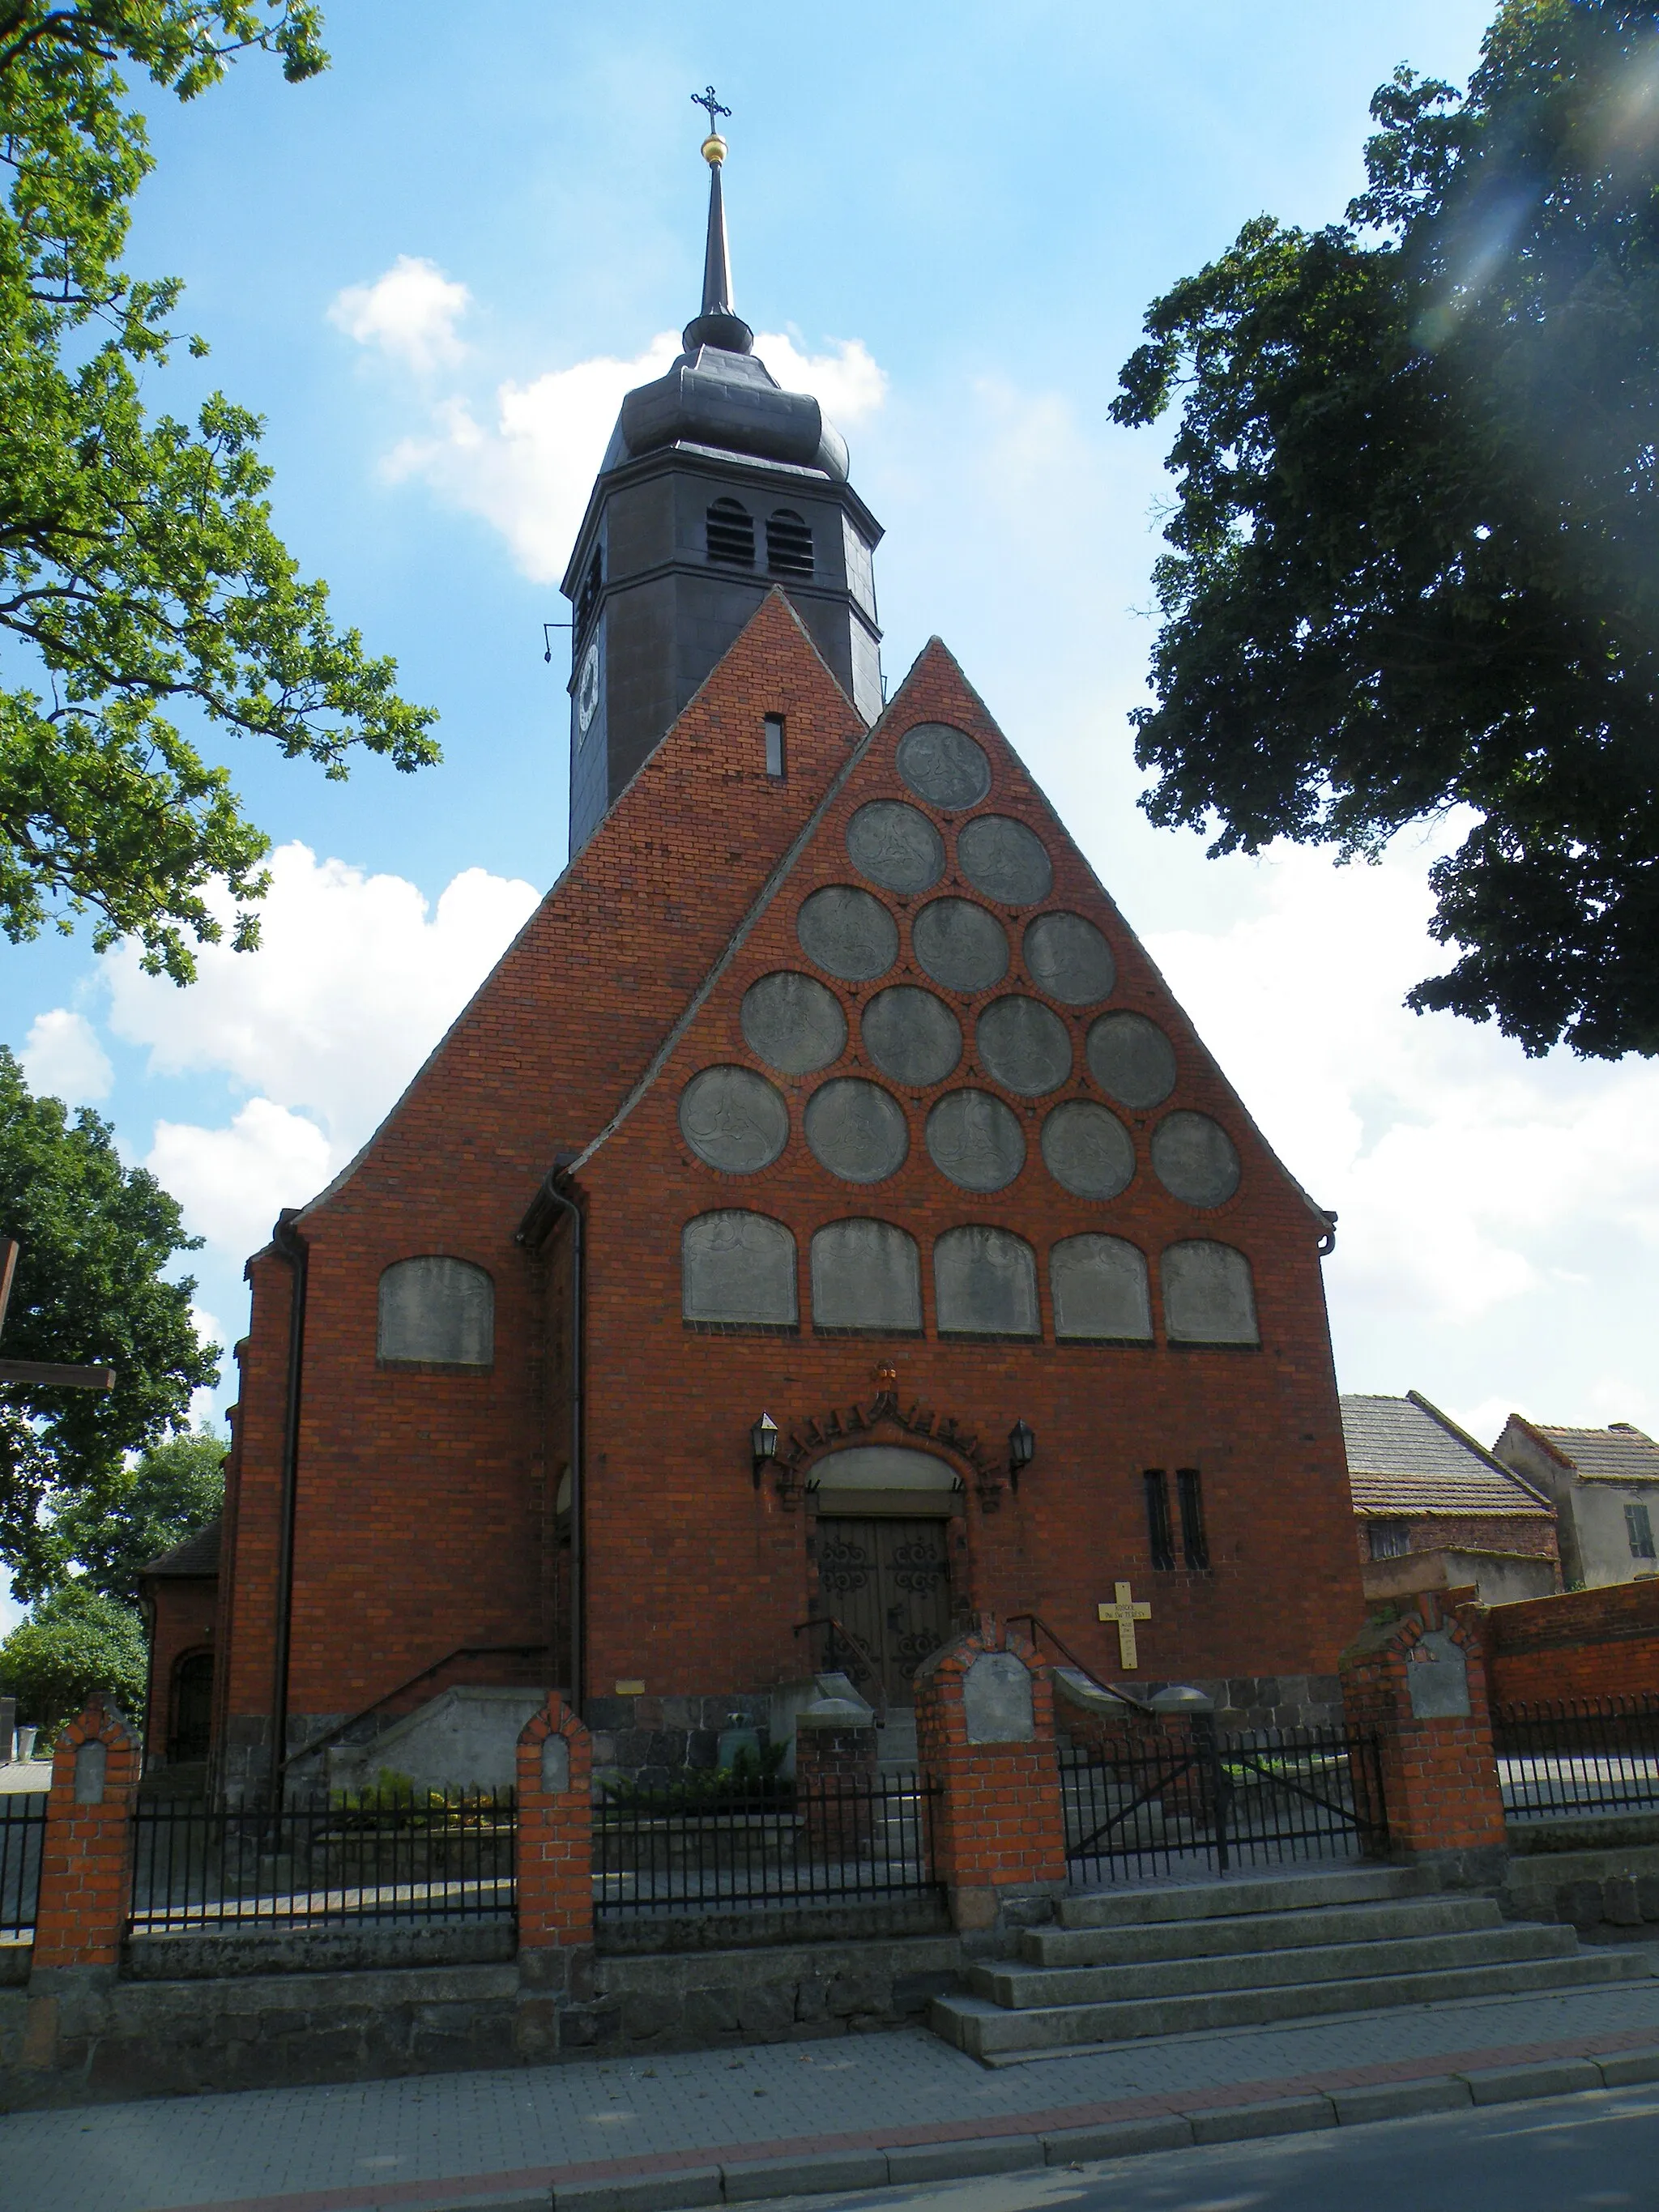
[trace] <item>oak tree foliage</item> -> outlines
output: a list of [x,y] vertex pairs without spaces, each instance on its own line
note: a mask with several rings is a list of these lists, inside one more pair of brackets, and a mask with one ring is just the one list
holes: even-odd
[[410,770],[438,758],[430,713],[399,698],[393,661],[368,655],[357,631],[334,626],[324,584],[303,580],[272,527],[258,418],[215,392],[187,419],[149,410],[144,398],[176,344],[207,350],[173,329],[179,283],[133,276],[121,264],[134,196],[151,165],[143,118],[131,106],[123,67],[186,100],[216,82],[235,56],[253,49],[275,55],[293,82],[326,66],[317,7],[295,0],[0,0],[0,926],[15,941],[90,913],[99,950],[130,933],[143,943],[145,966],[184,982],[193,974],[191,945],[222,935],[204,888],[222,877],[237,903],[234,942],[254,943],[266,840],[242,811],[228,773],[198,749],[211,729],[264,739],[341,777],[356,746]]
[[1157,775],[1144,803],[1155,823],[1207,828],[1216,852],[1256,851],[1276,837],[1334,842],[1345,855],[1375,856],[1401,828],[1463,807],[1476,817],[1459,847],[1433,865],[1434,935],[1458,956],[1407,1001],[1497,1024],[1534,1054],[1563,1040],[1583,1055],[1659,1053],[1659,8],[1653,0],[1507,0],[1466,92],[1401,69],[1374,97],[1366,187],[1340,222],[1310,231],[1258,217],[1220,258],[1154,301],[1111,411],[1125,425],[1181,410],[1169,463],[1178,488],[1154,580],[1163,617],[1152,672],[1156,704],[1138,712],[1137,758]]

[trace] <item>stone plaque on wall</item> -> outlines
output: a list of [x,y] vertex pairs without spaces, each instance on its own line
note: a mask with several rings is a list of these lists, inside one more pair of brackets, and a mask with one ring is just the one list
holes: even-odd
[[1013,906],[1030,905],[1047,897],[1052,887],[1052,870],[1048,854],[1035,833],[1021,823],[1006,817],[982,816],[967,823],[957,836],[957,856],[963,873],[975,888],[1001,903]]
[[380,1277],[378,1302],[377,1356],[381,1360],[489,1367],[493,1360],[493,1282],[484,1269],[457,1259],[434,1255],[412,1258],[387,1267]]
[[925,906],[916,917],[911,937],[917,961],[931,978],[948,988],[968,994],[994,987],[1006,973],[1010,955],[1006,931],[995,917],[971,901],[943,897]]
[[911,895],[929,889],[944,872],[944,845],[933,824],[919,811],[899,800],[876,800],[860,808],[848,824],[846,839],[849,856],[863,875],[892,890]]
[[1108,1094],[1131,1109],[1146,1109],[1162,1103],[1175,1087],[1176,1067],[1174,1050],[1164,1031],[1146,1017],[1129,1012],[1103,1015],[1089,1030],[1086,1048],[1087,1060],[1095,1080]]
[[1044,1121],[1040,1141],[1045,1164],[1058,1183],[1074,1195],[1102,1201],[1119,1195],[1133,1180],[1136,1165],[1133,1145],[1127,1129],[1108,1109],[1088,1100],[1073,1100],[1054,1108]]
[[688,1083],[681,1096],[678,1115],[681,1130],[691,1149],[708,1164],[727,1173],[752,1173],[769,1164],[782,1152],[788,1135],[788,1112],[781,1095],[766,1079],[752,1071],[733,1066],[718,1066],[702,1071]]
[[989,793],[991,779],[989,764],[984,751],[969,735],[951,725],[923,722],[908,731],[897,746],[896,763],[900,778],[918,797],[945,811],[975,807]]
[[1250,1266],[1245,1255],[1233,1248],[1208,1240],[1189,1240],[1166,1247],[1160,1262],[1166,1334],[1171,1342],[1256,1345],[1260,1340]]
[[1018,1119],[1006,1105],[993,1095],[975,1089],[951,1092],[936,1104],[927,1118],[925,1139],[930,1158],[943,1174],[960,1188],[977,1193],[1002,1189],[1020,1173],[1026,1158],[1025,1140]]
[[1103,933],[1082,915],[1063,911],[1048,913],[1036,918],[1025,931],[1023,950],[1028,971],[1038,987],[1065,1005],[1086,1006],[1108,997],[1115,984],[1115,966],[1110,949]]
[[1036,999],[1012,994],[995,1000],[980,1016],[976,1030],[977,1050],[982,1065],[994,1079],[1022,1096],[1037,1096],[1055,1089],[1070,1074],[1072,1065],[1071,1039],[1063,1021]]
[[1425,1632],[1407,1656],[1407,1679],[1413,1717],[1469,1717],[1472,1710],[1466,1656],[1449,1629]]
[[1191,1205],[1207,1207],[1222,1204],[1238,1188],[1241,1163],[1228,1133],[1211,1117],[1191,1110],[1177,1110],[1165,1116],[1153,1131],[1150,1152],[1154,1170],[1170,1194]]
[[953,1072],[962,1057],[963,1042],[960,1026],[951,1011],[933,994],[915,987],[896,986],[878,993],[868,1002],[860,1021],[863,1042],[878,1067],[894,1080],[910,1085],[927,1086],[942,1081]]
[[843,981],[872,981],[890,968],[898,952],[898,930],[892,915],[870,893],[853,885],[833,884],[822,887],[804,901],[797,916],[797,936],[803,950],[815,964]]
[[682,1235],[683,1313],[685,1319],[732,1324],[775,1325],[793,1323],[799,1316],[794,1237],[784,1224],[754,1212],[728,1208],[701,1216],[686,1224]]
[[1124,1341],[1149,1341],[1152,1336],[1148,1266],[1144,1254],[1127,1240],[1103,1234],[1085,1234],[1057,1243],[1049,1256],[1056,1338]]
[[816,1327],[915,1331],[922,1327],[919,1251],[914,1238],[896,1225],[875,1219],[856,1218],[833,1223],[814,1233],[811,1247],[812,1319]]
[[934,1272],[937,1324],[940,1333],[1026,1335],[1041,1334],[1034,1253],[1029,1244],[1012,1232],[996,1227],[972,1225],[945,1231],[934,1243]]
[[744,1037],[757,1055],[783,1073],[793,1075],[816,1072],[839,1058],[847,1042],[847,1025],[840,1003],[833,993],[814,978],[794,971],[779,970],[758,979],[744,994],[740,1012]]
[[1033,1692],[1030,1672],[1015,1653],[980,1653],[969,1666],[963,1679],[963,1705],[967,1739],[971,1743],[1024,1742],[1032,1741],[1036,1734]]
[[858,1079],[844,1078],[829,1081],[812,1094],[803,1119],[808,1145],[819,1163],[839,1178],[860,1184],[879,1181],[896,1171],[908,1154],[908,1127],[902,1107],[879,1085]]

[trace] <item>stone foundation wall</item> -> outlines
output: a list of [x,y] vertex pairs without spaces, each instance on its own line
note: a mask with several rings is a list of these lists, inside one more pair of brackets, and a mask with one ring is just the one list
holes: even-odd
[[1510,1823],[1508,1832],[1510,1854],[1501,1896],[1506,1910],[1517,1918],[1571,1923],[1582,1935],[1631,1937],[1659,1923],[1659,1814],[1588,1814],[1559,1820]]
[[716,1766],[719,1735],[732,1726],[755,1727],[763,1745],[769,1741],[769,1691],[732,1692],[683,1696],[592,1697],[586,1701],[585,1717],[592,1735],[595,1779],[617,1779],[657,1786],[679,1778],[688,1771],[711,1771]]

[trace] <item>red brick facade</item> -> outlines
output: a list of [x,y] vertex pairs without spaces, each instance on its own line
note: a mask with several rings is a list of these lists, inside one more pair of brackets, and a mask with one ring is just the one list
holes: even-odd
[[1659,1580],[1645,1580],[1577,1591],[1493,1607],[1484,1615],[1483,1629],[1493,1701],[1501,1704],[1659,1694]]
[[[289,1704],[295,1733],[365,1706],[459,1644],[545,1644],[545,1680],[568,1681],[558,1493],[569,1462],[568,1228],[533,1250],[514,1239],[555,1158],[572,1155],[586,1242],[586,1693],[608,1696],[624,1680],[662,1697],[755,1692],[805,1671],[795,1627],[821,1598],[805,1488],[834,1445],[860,1433],[936,1452],[964,1485],[949,1546],[955,1612],[1035,1610],[1102,1674],[1120,1674],[1116,1638],[1095,1615],[1116,1576],[1153,1605],[1140,1633],[1140,1679],[1329,1675],[1362,1611],[1318,1256],[1322,1221],[1262,1139],[1071,841],[941,645],[929,646],[869,738],[779,595],[757,615],[461,1016],[362,1157],[293,1224],[308,1254],[296,1467]],[[818,1080],[859,1072],[860,989],[826,977],[848,1016],[848,1057],[819,1078],[767,1077],[787,1098],[793,1136],[771,1167],[738,1177],[703,1165],[680,1133],[677,1103],[689,1078],[712,1063],[763,1069],[738,1022],[744,990],[769,970],[804,967],[794,916],[812,889],[854,879],[844,837],[851,813],[874,798],[921,805],[893,766],[899,738],[921,720],[969,732],[992,762],[990,809],[1036,831],[1054,864],[1048,908],[1084,914],[1107,936],[1118,972],[1109,1006],[1151,1015],[1173,1042],[1179,1074],[1170,1103],[1219,1121],[1243,1162],[1238,1190],[1201,1210],[1170,1197],[1148,1164],[1152,1115],[1125,1112],[1139,1166],[1123,1195],[1103,1205],[1072,1197],[1042,1170],[1036,1136],[1054,1101],[1001,1093],[1027,1136],[1026,1169],[994,1196],[971,1197],[932,1166],[922,1131],[938,1089],[902,1092],[910,1152],[898,1172],[869,1188],[836,1181],[800,1140],[800,1113]],[[221,1774],[256,1753],[271,1708],[292,1274],[274,1246],[249,1262],[254,1299],[231,1451],[218,1635]],[[714,1330],[681,1319],[680,1235],[686,1220],[723,1206],[762,1212],[792,1231],[800,1268],[799,1328]],[[430,1254],[471,1261],[494,1280],[495,1364],[477,1372],[391,1370],[376,1364],[376,1286],[390,1263]],[[814,1229],[858,1215],[899,1224],[921,1248],[924,1329],[890,1339],[813,1333],[807,1260]],[[1012,1230],[1036,1251],[1042,1336],[986,1341],[939,1335],[931,1273],[934,1238],[963,1223]],[[1058,1240],[1089,1231],[1132,1241],[1151,1262],[1155,1340],[1131,1346],[1057,1340],[1046,1262]],[[1248,1255],[1261,1326],[1260,1347],[1170,1346],[1158,1308],[1158,1255],[1176,1240],[1218,1240]],[[1141,1484],[1146,1468],[1200,1470],[1210,1542],[1207,1571],[1153,1571]],[[748,1428],[764,1407],[784,1431],[777,1479],[751,1482]],[[1036,1457],[1012,1492],[1002,1441],[1016,1419],[1036,1430]],[[782,713],[788,726],[788,778],[765,775],[763,716]],[[890,982],[916,981],[908,932],[918,899],[888,896],[902,941]],[[1090,1010],[1048,1001],[1070,1035],[1079,1092]],[[1006,987],[1043,996],[1017,964],[1030,907],[1003,915],[1017,960]],[[965,1082],[998,1091],[971,1059],[975,1005],[961,1000]],[[933,810],[948,853],[958,823]]]
[[173,1756],[177,1729],[180,1662],[213,1652],[219,1594],[216,1577],[203,1577],[158,1579],[145,1588],[150,1628],[150,1656],[145,1731],[146,1753],[152,1762]]

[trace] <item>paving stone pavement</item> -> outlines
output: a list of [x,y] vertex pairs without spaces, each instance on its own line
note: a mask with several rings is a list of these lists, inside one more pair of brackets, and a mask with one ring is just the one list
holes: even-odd
[[987,2069],[921,2029],[782,2045],[94,2106],[0,2117],[0,2212],[449,2212],[449,2208],[547,2203],[550,2187],[763,2159],[1013,2136],[1296,2097],[1659,2046],[1659,1979],[1585,1990],[1500,1997],[1152,2039]]

